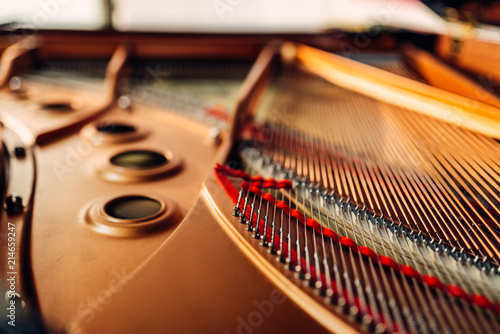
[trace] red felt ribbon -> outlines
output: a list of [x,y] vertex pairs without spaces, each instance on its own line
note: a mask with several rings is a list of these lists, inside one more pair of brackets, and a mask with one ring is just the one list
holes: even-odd
[[[290,215],[296,218],[303,224],[314,229],[319,233],[323,232],[323,235],[344,246],[349,248],[355,252],[359,252],[363,256],[369,258],[385,267],[394,269],[397,273],[416,279],[419,283],[424,283],[433,288],[444,291],[455,297],[460,298],[473,303],[480,307],[490,309],[500,315],[500,304],[495,304],[485,296],[477,294],[470,295],[460,287],[455,285],[446,285],[438,278],[433,276],[421,274],[411,266],[405,265],[400,265],[393,259],[387,256],[379,255],[367,246],[358,246],[356,242],[348,237],[340,236],[332,230],[321,226],[317,221],[311,218],[305,218],[303,214],[297,209],[291,209],[284,201],[276,200],[270,193],[262,193],[260,187],[271,188],[279,187],[291,189],[292,185],[291,181],[287,180],[276,181],[269,178],[265,180],[261,177],[257,176],[251,177],[245,172],[234,170],[224,166],[217,164],[215,168],[216,173],[216,177],[232,200],[236,204],[238,197],[238,193],[232,184],[227,178],[226,175],[256,182],[256,185],[252,184],[250,191],[256,194],[282,210],[286,215]],[[274,242],[276,248],[279,248],[279,236],[275,235]],[[301,263],[303,269],[307,267],[305,259],[301,257]],[[295,256],[294,264],[298,263],[297,257],[292,248],[292,257]],[[247,189],[249,185],[243,181],[242,186],[245,190],[244,185]],[[311,273],[314,278],[315,272],[311,264]],[[284,247],[283,251],[286,257],[288,247]],[[272,233],[269,229],[265,234],[270,236]],[[264,228],[262,223],[260,229],[262,234]],[[249,208],[244,212],[249,216],[247,212]],[[257,217],[255,213],[253,219]]]
[[277,207],[284,211],[284,213],[288,215],[290,214],[289,212],[289,208],[287,204],[284,201],[278,200],[276,202],[276,207]]
[[267,201],[272,205],[276,205],[276,200],[272,194],[268,193],[264,193],[262,197],[263,199]]
[[277,181],[271,178],[267,178],[269,179],[266,179],[264,184],[264,188],[277,188]]
[[293,185],[291,181],[286,179],[285,180],[281,180],[277,182],[277,187],[280,189],[284,188],[285,189],[292,189]]

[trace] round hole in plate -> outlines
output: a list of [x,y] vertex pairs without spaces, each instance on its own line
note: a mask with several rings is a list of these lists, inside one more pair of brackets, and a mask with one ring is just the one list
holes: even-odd
[[149,132],[140,122],[120,119],[111,118],[109,119],[103,119],[93,123],[89,124],[82,129],[81,134],[84,138],[91,141],[96,146],[102,145],[124,143],[139,140],[147,136]]
[[70,109],[71,107],[71,103],[67,101],[53,101],[49,102],[46,102],[42,104],[43,109],[44,108],[57,109]]
[[137,130],[135,126],[123,123],[107,123],[103,122],[103,123],[96,125],[96,128],[99,132],[107,134],[123,134],[132,133],[136,131]]
[[41,108],[47,110],[57,112],[66,112],[73,111],[74,109],[70,101],[64,100],[48,100],[44,101],[39,101]]
[[169,162],[166,156],[155,151],[145,150],[131,150],[114,155],[110,160],[111,164],[112,164],[118,167],[138,169],[151,168],[160,166],[164,165]]
[[158,201],[149,197],[139,196],[128,196],[122,197],[113,200],[106,205],[104,209],[105,213],[111,217],[118,219],[133,220],[142,219],[156,215],[162,209],[162,204]]
[[131,193],[127,194],[109,195],[98,198],[91,202],[85,210],[83,217],[85,223],[93,230],[98,233],[120,237],[139,237],[151,233],[155,233],[166,228],[171,227],[177,223],[182,216],[176,203],[162,195],[156,195]]

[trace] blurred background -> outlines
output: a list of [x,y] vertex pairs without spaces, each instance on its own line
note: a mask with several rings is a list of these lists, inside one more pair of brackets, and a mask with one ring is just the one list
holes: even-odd
[[112,27],[117,30],[202,32],[211,31],[254,32],[314,32],[338,28],[357,31],[380,25],[414,30],[440,32],[444,27],[443,19],[437,13],[448,4],[437,1],[430,2],[434,11],[421,1],[411,0],[311,0],[307,1],[297,0],[191,0],[178,1],[146,0],[21,0],[14,1],[1,0],[0,23],[5,25],[17,22],[34,29],[73,29],[92,30]]
[[192,0],[175,1],[155,0],[20,0],[14,1],[0,0],[0,30],[10,30],[25,28],[34,31],[46,29],[85,30],[102,30],[162,32],[207,33],[315,33],[339,29],[352,32],[368,31],[384,29],[447,35],[457,38],[467,36],[487,42],[500,43],[500,1],[488,0],[337,0],[310,0],[306,2],[301,0]]

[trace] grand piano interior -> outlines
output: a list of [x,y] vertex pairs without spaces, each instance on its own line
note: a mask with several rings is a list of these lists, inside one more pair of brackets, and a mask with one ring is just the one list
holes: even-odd
[[500,333],[500,187],[499,6],[492,1],[313,1],[307,4],[296,1],[233,1],[227,0],[170,2],[129,0],[73,2],[59,0],[21,1],[3,6],[0,15],[0,129],[2,140],[0,236],[0,333]]

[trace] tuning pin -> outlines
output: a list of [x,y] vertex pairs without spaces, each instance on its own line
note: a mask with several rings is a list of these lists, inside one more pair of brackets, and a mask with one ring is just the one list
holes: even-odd
[[243,190],[242,188],[239,192],[239,194],[238,199],[236,204],[233,208],[233,216],[238,217],[240,214],[240,208],[239,210],[240,203],[242,196]]
[[268,246],[266,234],[266,229],[268,225],[268,216],[266,215],[264,219],[264,230],[261,236],[260,237],[261,240],[260,245],[264,247],[266,247]]
[[382,323],[379,323],[374,326],[373,332],[377,334],[383,334],[387,333],[387,329],[386,325]]
[[257,227],[253,229],[253,232],[252,237],[256,239],[260,239],[261,235],[260,237],[260,233],[258,227]]
[[304,273],[303,276],[303,284],[308,287],[314,287],[314,285],[315,281],[312,279],[312,275],[309,273]]
[[239,208],[236,206],[233,207],[233,211],[232,215],[236,217],[238,217],[240,213]]
[[347,308],[347,303],[346,299],[342,296],[341,296],[337,298],[336,303],[337,308],[339,312],[344,313],[346,312]]
[[256,226],[253,230],[254,233],[253,233],[252,237],[256,239],[260,239],[260,232],[259,227],[260,223],[261,209],[259,208],[257,212],[257,221]]
[[265,235],[266,234],[262,234],[260,237],[261,241],[260,245],[264,247],[268,247],[269,245],[267,241],[267,239]]
[[425,239],[424,239],[421,231],[420,230],[416,236],[415,235],[415,240],[418,246],[419,245],[424,245]]
[[361,317],[360,322],[364,330],[369,332],[373,332],[374,323],[372,315],[366,314]]
[[283,254],[281,250],[277,250],[276,253],[277,254],[276,261],[279,262],[284,263],[285,261],[284,255]]
[[337,304],[337,299],[335,294],[333,290],[333,289],[330,288],[325,291],[324,300],[325,302],[333,305]]
[[246,223],[247,223],[246,231],[251,232],[253,231],[253,228],[252,223],[254,211],[255,205],[253,202],[251,205],[251,209],[250,213],[249,218]]
[[491,275],[492,272],[490,263],[488,261],[488,257],[486,256],[484,256],[481,263],[480,262],[481,270],[487,275]]
[[354,305],[352,305],[347,309],[347,313],[351,319],[352,319],[357,322],[360,322],[361,318],[361,313],[358,307]]
[[323,295],[324,294],[323,283],[322,284],[321,280],[316,280],[314,283],[314,288],[316,289],[316,293],[319,295]]
[[245,224],[246,222],[246,218],[243,212],[242,211],[239,215],[239,219],[238,222],[242,224]]

